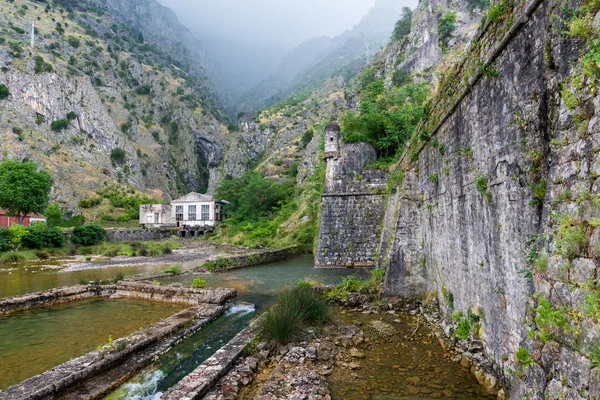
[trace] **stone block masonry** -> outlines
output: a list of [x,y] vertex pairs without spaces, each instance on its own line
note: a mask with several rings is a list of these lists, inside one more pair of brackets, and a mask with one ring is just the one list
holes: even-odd
[[250,327],[241,332],[191,373],[185,377],[175,386],[161,396],[161,400],[194,400],[203,398],[224,375],[233,367],[235,363],[242,355],[246,346],[250,344],[257,334],[257,329]]
[[343,144],[343,136],[337,124],[329,124],[325,132],[325,156],[327,163],[324,191],[322,198],[322,213],[317,254],[315,264],[316,268],[337,267],[373,267],[376,263],[376,257],[385,209],[387,174],[382,171],[365,169],[367,165],[375,161],[377,157],[375,149],[367,143]]
[[[431,141],[415,143],[404,155],[400,165],[405,175],[392,209],[388,210],[386,236],[379,242],[389,244],[380,258],[387,261],[386,293],[404,296],[436,296],[451,336],[453,329],[452,316],[471,327],[471,339],[461,341],[469,351],[466,357],[483,360],[507,388],[506,398],[520,399],[600,398],[597,350],[600,343],[599,293],[598,286],[600,249],[598,228],[600,188],[599,128],[600,96],[589,87],[594,80],[578,86],[581,44],[564,32],[564,22],[572,18],[561,1],[515,1],[503,31],[488,20],[476,35],[478,52],[494,72],[467,78],[472,68],[451,68],[459,74],[455,81],[467,86],[453,85],[458,97],[452,97],[450,89],[432,105],[432,125],[425,130],[432,135]],[[467,62],[478,62],[477,57],[468,56]]]

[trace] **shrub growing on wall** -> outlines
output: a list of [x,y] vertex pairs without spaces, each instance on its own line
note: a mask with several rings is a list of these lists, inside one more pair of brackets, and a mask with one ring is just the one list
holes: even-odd
[[101,227],[97,225],[92,224],[89,224],[78,227],[73,228],[71,243],[87,246],[95,245],[100,243],[107,238],[107,234],[105,230]]
[[27,228],[27,232],[22,239],[22,245],[27,248],[32,249],[59,248],[64,245],[65,239],[61,231],[57,228],[49,227],[44,223],[38,223]]

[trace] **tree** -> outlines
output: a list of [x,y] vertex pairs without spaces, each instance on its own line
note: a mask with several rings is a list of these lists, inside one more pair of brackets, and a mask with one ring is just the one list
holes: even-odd
[[122,164],[125,162],[126,156],[126,151],[121,148],[117,147],[111,151],[111,153],[110,157],[113,164]]
[[0,163],[0,207],[7,211],[8,215],[18,217],[21,223],[25,216],[30,213],[43,213],[46,209],[52,184],[52,178],[48,172],[40,170],[37,164],[33,162],[21,162],[17,160],[7,159]]
[[47,219],[47,225],[51,227],[59,227],[63,219],[63,213],[59,204],[53,203],[47,206],[44,216],[45,215]]
[[401,18],[396,22],[394,30],[391,37],[391,41],[400,41],[409,35],[412,25],[412,13],[411,9],[407,7],[403,7],[402,14]]

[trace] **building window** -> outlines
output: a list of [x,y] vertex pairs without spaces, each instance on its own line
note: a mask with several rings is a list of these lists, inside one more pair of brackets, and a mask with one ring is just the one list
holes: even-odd
[[202,205],[201,208],[201,218],[203,221],[207,221],[210,220],[210,206],[208,205]]
[[176,206],[176,221],[183,221],[184,216],[183,213],[183,206]]
[[188,206],[188,220],[191,221],[196,221],[196,205],[192,205]]

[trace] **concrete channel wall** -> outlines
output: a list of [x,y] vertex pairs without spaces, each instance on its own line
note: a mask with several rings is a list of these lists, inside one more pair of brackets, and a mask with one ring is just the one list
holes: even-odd
[[242,355],[246,346],[252,342],[257,334],[257,329],[251,326],[241,332],[228,343],[220,349],[211,357],[184,378],[176,385],[161,396],[161,400],[193,400],[203,398],[225,374],[229,372],[236,362]]
[[201,304],[222,304],[227,300],[236,296],[236,290],[228,288],[212,288],[196,289],[154,285],[135,282],[121,282],[111,285],[101,285],[93,284],[53,289],[28,295],[12,297],[0,300],[0,315],[12,312],[41,308],[81,300],[100,297],[144,299],[148,300],[190,305],[195,306]]
[[[111,344],[104,346],[101,350],[97,350],[67,362],[0,392],[0,400],[19,400],[24,399],[31,400],[60,398],[63,394],[75,386],[82,384],[87,380],[104,373],[112,368],[126,363],[126,361],[149,348],[154,347],[154,351],[147,352],[142,360],[136,360],[126,372],[125,378],[149,362],[155,356],[166,350],[160,344],[171,336],[183,331],[190,330],[190,326],[194,325],[196,330],[217,318],[224,310],[223,306],[208,304],[204,304],[196,307],[189,308],[139,331],[127,337],[116,340]],[[105,389],[109,390],[117,385],[108,385]]]
[[132,298],[191,305],[191,307],[134,333],[127,337],[118,339],[107,345],[85,355],[67,362],[0,392],[0,400],[41,399],[51,399],[67,397],[67,393],[85,388],[85,393],[78,393],[70,397],[77,398],[96,398],[112,390],[121,382],[146,365],[157,355],[168,350],[179,340],[190,335],[222,314],[225,308],[222,304],[236,295],[236,290],[227,288],[214,288],[198,289],[151,285],[135,282],[122,282],[112,285],[86,285],[54,289],[29,295],[9,298],[0,301],[0,315],[18,311],[47,307],[58,304],[99,297],[118,298]]

